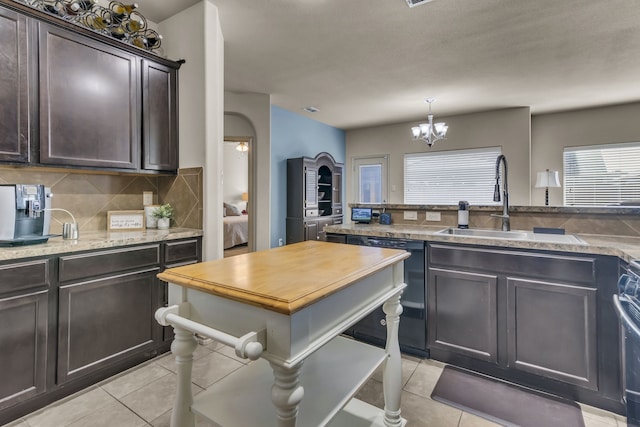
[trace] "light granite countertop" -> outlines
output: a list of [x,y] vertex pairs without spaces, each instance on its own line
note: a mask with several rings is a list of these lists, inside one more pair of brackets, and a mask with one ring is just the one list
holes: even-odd
[[0,247],[0,261],[43,256],[84,251],[141,244],[203,236],[203,230],[182,228],[171,228],[167,230],[148,229],[144,231],[116,232],[81,232],[78,240],[65,240],[60,237],[50,237],[47,243],[10,247]]
[[329,233],[418,240],[445,242],[489,246],[544,250],[616,256],[627,262],[636,259],[640,259],[640,238],[611,235],[576,234],[584,243],[568,243],[548,242],[514,239],[438,234],[436,233],[446,227],[437,226],[359,224],[343,224],[324,227],[325,231]]

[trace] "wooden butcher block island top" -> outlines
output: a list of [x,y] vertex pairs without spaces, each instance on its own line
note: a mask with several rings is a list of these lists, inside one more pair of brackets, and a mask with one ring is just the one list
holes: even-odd
[[169,269],[157,275],[161,280],[267,309],[289,315],[330,295],[350,284],[409,257],[409,253],[402,250],[358,246],[316,241],[306,241],[263,251]]

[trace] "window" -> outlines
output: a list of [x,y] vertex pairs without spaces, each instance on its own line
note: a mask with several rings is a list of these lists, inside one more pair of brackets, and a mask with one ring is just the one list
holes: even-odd
[[355,182],[357,198],[356,202],[366,204],[376,204],[387,203],[388,198],[387,185],[388,156],[376,157],[354,158],[353,162],[354,168]]
[[564,173],[564,205],[570,206],[640,205],[640,143],[625,143],[623,144],[614,144],[565,148],[563,153]]
[[488,205],[493,204],[493,194],[495,185],[496,159],[502,152],[501,147],[406,154],[404,161],[404,204],[424,204],[447,205],[456,204],[461,200],[465,200],[472,204]]

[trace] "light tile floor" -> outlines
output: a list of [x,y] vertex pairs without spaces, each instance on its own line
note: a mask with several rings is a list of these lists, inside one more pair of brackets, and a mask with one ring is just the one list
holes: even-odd
[[[135,427],[142,426],[169,427],[171,410],[175,394],[176,377],[174,356],[166,354],[26,416],[6,426],[15,427]],[[407,419],[407,427],[489,427],[498,425],[484,419],[432,400],[430,395],[445,364],[439,362],[403,356],[402,371],[403,381],[402,404],[402,416]],[[236,357],[232,349],[215,343],[199,346],[194,355],[193,378],[192,385],[194,395],[242,366],[246,361]],[[593,408],[582,407],[586,427],[623,427],[627,424],[622,417]],[[381,370],[379,368],[355,397],[379,407],[383,407]],[[214,425],[205,420],[197,418],[197,427],[210,427]]]

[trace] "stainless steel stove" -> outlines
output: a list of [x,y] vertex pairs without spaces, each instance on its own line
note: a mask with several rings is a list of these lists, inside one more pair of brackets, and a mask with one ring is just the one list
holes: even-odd
[[623,329],[623,337],[622,352],[623,356],[624,388],[625,392],[624,396],[627,412],[627,427],[640,427],[640,260],[630,263],[627,273],[621,275],[618,282],[619,294],[614,296],[614,304]]

